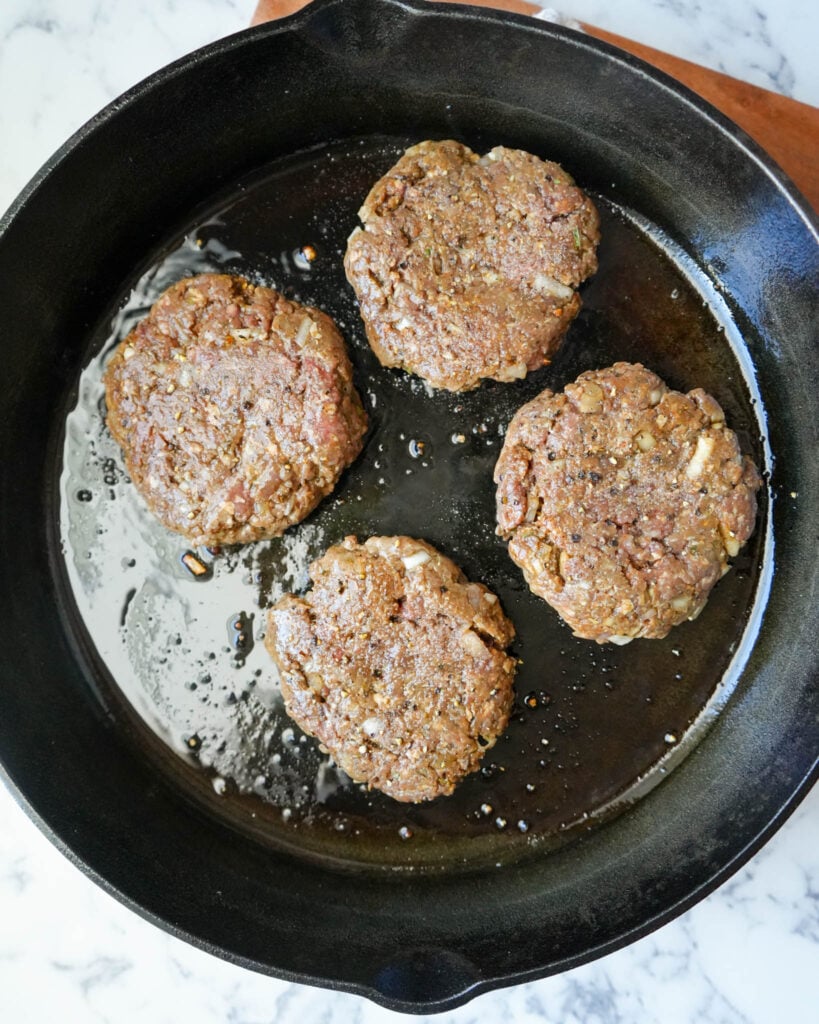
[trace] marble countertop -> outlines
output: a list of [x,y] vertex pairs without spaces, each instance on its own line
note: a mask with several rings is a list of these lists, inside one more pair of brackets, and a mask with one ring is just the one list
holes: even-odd
[[[48,1022],[160,1023],[190,1019],[200,1024],[299,1024],[303,1021],[374,1024],[397,1016],[358,998],[269,979],[215,959],[154,928],[97,888],[51,846],[0,784],[0,1020],[13,1024]],[[677,920],[627,948],[564,975],[483,996],[459,1010],[434,1018],[447,1024],[504,1021],[527,1024],[809,1024],[819,1018],[819,796],[817,788],[762,851],[720,889]],[[249,24],[254,0],[71,0],[5,0],[0,9],[0,210],[4,209],[51,152],[103,105],[150,72],[186,52]],[[814,56],[819,33],[819,8],[799,0],[729,0],[717,6],[693,0],[565,0],[561,12],[807,102],[819,104],[819,65]]]

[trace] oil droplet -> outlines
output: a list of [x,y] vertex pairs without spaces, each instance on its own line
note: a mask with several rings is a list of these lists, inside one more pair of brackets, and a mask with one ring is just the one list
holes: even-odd
[[529,829],[529,825],[527,821],[522,819],[517,822],[517,826],[518,830],[522,833],[526,833]]
[[293,252],[292,256],[293,262],[297,269],[304,271],[308,271],[312,269],[311,264],[316,260],[318,253],[314,245],[310,244],[306,244]]
[[670,745],[677,742],[677,736],[673,733],[670,732],[665,734],[664,739],[665,742]]
[[227,786],[226,781],[223,777],[218,776],[213,779],[212,784],[214,790],[219,796],[224,795]]
[[411,439],[408,446],[410,456],[415,459],[421,458],[425,453],[427,446],[425,442],[415,439]]
[[76,497],[78,501],[83,502],[89,502],[92,500],[93,496],[91,491],[86,489],[81,489],[76,492]]
[[403,840],[407,840],[412,838],[413,834],[412,830],[406,826],[402,826],[398,831],[399,836]]
[[243,611],[230,617],[227,623],[228,641],[238,660],[243,661],[252,650],[254,646],[253,629],[254,614],[248,615]]
[[118,472],[116,464],[113,459],[108,458],[103,461],[102,466],[104,476],[103,477],[104,483],[109,486],[114,486],[117,482],[118,476]]
[[498,816],[495,820],[495,824],[498,829],[501,830],[505,829],[507,826],[507,821],[503,816]]
[[491,804],[487,803],[483,803],[480,808],[482,813],[487,816],[493,812],[493,808]]

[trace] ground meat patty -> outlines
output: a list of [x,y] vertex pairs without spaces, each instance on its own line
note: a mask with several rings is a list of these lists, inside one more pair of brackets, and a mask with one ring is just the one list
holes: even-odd
[[513,700],[514,659],[504,652],[515,632],[494,594],[481,584],[469,583],[457,566],[427,543],[405,537],[375,537],[361,545],[350,536],[311,565],[312,590],[303,597],[286,596],[270,611],[266,645],[279,667],[286,710],[302,729],[318,738],[348,775],[401,801],[418,802],[449,794],[463,776],[475,770],[485,750],[492,746],[507,724]]
[[104,374],[109,429],[124,451],[126,465],[133,482],[162,523],[199,544],[245,543],[275,536],[304,518],[332,488],[360,450],[367,420],[352,382],[352,371],[343,341],[330,317],[236,276],[204,274],[177,282],[160,297],[147,316],[118,346]]
[[712,588],[753,531],[760,476],[750,459],[742,456],[735,434],[726,427],[721,406],[700,388],[685,394],[669,390],[657,376],[639,364],[617,363],[612,368],[585,372],[560,395],[547,390],[519,410],[511,422],[495,471],[499,533],[508,539],[510,556],[523,570],[531,589],[552,605],[580,637],[623,644],[636,637],[663,638],[673,626],[700,613]]
[[475,388],[485,377],[508,382],[548,363],[581,304],[575,288],[595,270],[600,221],[595,207],[561,167],[522,151],[498,147],[482,158],[455,141],[427,142],[411,147],[371,191],[359,213],[365,227],[351,234],[345,259],[346,275],[356,291],[370,344],[383,365],[401,367],[426,379],[433,387],[459,391]]

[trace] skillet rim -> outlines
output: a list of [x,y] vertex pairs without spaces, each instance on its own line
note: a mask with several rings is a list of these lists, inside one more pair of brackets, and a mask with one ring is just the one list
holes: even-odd
[[[465,17],[473,20],[509,23],[530,31],[541,31],[603,55],[614,62],[625,66],[675,95],[717,125],[721,132],[728,135],[779,187],[819,241],[819,216],[786,172],[749,134],[715,106],[674,77],[636,56],[604,40],[580,31],[546,21],[535,16],[459,3],[431,3],[427,0],[371,0],[380,6],[401,8],[422,16]],[[143,94],[219,53],[242,46],[249,37],[259,37],[297,31],[323,11],[343,4],[344,0],[310,0],[306,7],[288,16],[239,30],[189,53],[159,68],[116,97],[77,129],[35,172],[0,217],[0,239],[19,212],[53,170],[90,134]]]

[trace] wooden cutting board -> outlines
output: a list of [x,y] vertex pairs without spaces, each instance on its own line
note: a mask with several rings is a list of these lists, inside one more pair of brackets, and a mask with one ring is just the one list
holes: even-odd
[[[663,52],[585,24],[585,31],[637,56],[674,77],[718,108],[759,143],[791,178],[815,210],[819,210],[819,109],[741,81]],[[257,24],[293,13],[305,6],[309,0],[260,0],[252,23]],[[436,2],[470,2],[476,5],[534,15],[540,8],[524,0],[436,0]]]

